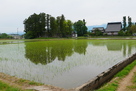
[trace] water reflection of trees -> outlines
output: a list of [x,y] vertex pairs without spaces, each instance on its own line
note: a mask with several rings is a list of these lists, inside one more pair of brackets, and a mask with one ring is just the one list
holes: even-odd
[[131,40],[107,40],[105,41],[101,40],[97,40],[99,41],[94,41],[90,43],[96,46],[102,46],[106,45],[106,46],[109,52],[110,51],[123,51],[123,55],[126,56],[127,55],[131,55],[132,53],[133,46],[134,47],[136,47],[136,45],[135,41]]
[[87,45],[87,41],[79,40],[64,40],[60,41],[49,41],[33,42],[27,42],[25,43],[26,47],[25,45],[25,50],[26,52],[25,57],[31,60],[33,63],[38,64],[38,63],[45,64],[49,63],[55,60],[55,59],[63,61],[65,61],[66,57],[70,56],[75,52],[79,53],[80,54],[85,54],[86,52]]

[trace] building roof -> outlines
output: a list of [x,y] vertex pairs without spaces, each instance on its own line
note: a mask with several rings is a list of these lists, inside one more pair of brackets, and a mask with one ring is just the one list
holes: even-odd
[[107,27],[105,31],[108,32],[117,32],[121,30],[122,29],[122,25],[121,22],[111,22],[113,23],[108,23]]
[[104,27],[95,27],[91,30],[96,30],[96,29],[100,30],[104,30]]

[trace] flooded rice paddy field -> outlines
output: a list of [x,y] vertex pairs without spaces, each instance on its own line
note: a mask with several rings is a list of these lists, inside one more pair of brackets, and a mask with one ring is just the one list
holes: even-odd
[[96,76],[119,62],[123,60],[131,55],[136,52],[136,44],[135,40],[53,40],[47,41],[35,40],[27,41],[20,40],[16,41],[0,41],[0,72],[21,78],[33,81],[50,85],[56,86],[67,89],[78,87]]

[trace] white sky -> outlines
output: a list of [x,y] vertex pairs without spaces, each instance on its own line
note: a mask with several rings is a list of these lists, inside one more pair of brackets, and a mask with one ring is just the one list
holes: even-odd
[[59,16],[63,14],[65,14],[64,15],[66,19],[70,19],[73,22],[80,20],[85,19],[87,23],[87,26],[97,25],[106,24],[109,22],[111,22],[118,21],[118,22],[122,21],[123,16],[129,16],[131,17],[133,22],[136,22],[136,10],[135,12],[136,6],[136,0],[0,0],[0,33],[16,33],[18,27],[18,31],[23,31],[24,29],[24,27],[23,22],[25,18],[27,18],[34,13],[36,13],[38,14],[42,12],[49,14],[55,17]]

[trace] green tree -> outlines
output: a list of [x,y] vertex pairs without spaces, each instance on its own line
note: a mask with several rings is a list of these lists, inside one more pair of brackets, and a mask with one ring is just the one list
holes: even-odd
[[44,13],[40,13],[39,16],[39,25],[38,29],[39,31],[38,30],[39,34],[40,37],[43,36],[46,30],[45,28],[46,26],[46,14]]
[[[26,34],[25,33],[25,38],[35,38],[42,37],[46,35],[47,36],[64,37],[68,37],[70,34],[71,36],[71,34],[73,30],[73,23],[69,20],[65,20],[65,18],[63,14],[62,15],[57,17],[58,18],[55,18],[48,14],[43,13],[37,14],[33,13],[35,14],[30,15],[27,19],[25,19],[23,23],[24,23],[24,31]],[[87,29],[85,20],[81,21],[83,20],[80,20],[74,24],[75,26],[75,28],[79,35],[82,36],[85,34],[87,34]]]
[[132,25],[129,29],[129,30],[131,34],[136,33],[136,25]]
[[83,29],[83,34],[87,34],[87,29],[85,19],[83,19],[83,24],[82,31]]
[[50,35],[53,36],[57,35],[57,22],[55,18],[54,17],[50,17]]
[[126,16],[124,16],[123,19],[123,31],[127,30],[126,29]]
[[64,23],[65,27],[65,34],[67,34],[67,36],[71,35],[71,34],[73,30],[72,25],[73,27],[73,24],[70,20],[66,20]]
[[45,22],[46,24],[45,19],[45,13],[40,13],[39,15],[34,13],[34,14],[29,17],[27,18],[29,19],[25,19],[24,22],[24,32],[26,32],[26,38],[28,38],[28,36],[33,36],[29,38],[35,38],[43,36],[43,35],[45,32]]
[[100,36],[104,34],[99,30],[99,29],[95,29],[94,31],[96,36]]
[[63,14],[62,15],[60,21],[60,31],[62,35],[62,37],[65,37],[66,36],[65,29],[65,18]]
[[84,25],[86,24],[84,19],[82,22],[82,20],[78,20],[78,21],[74,23],[74,31],[77,31],[78,36],[82,36],[87,33],[87,27]]
[[78,21],[74,23],[74,30],[77,31],[78,36],[82,36],[83,35],[82,28],[83,22],[80,20],[78,20]]
[[132,21],[131,17],[128,16],[128,31],[129,29],[132,25]]
[[1,40],[2,39],[7,39],[12,38],[14,37],[7,35],[9,34],[3,33],[1,34],[0,35]]
[[118,32],[119,37],[120,36],[124,36],[125,35],[124,30],[122,30]]
[[50,31],[50,17],[51,17],[48,13],[47,16],[46,22],[47,30],[48,35]]
[[57,23],[57,36],[61,36],[60,26],[60,22],[61,18],[62,17],[58,16],[56,21]]

